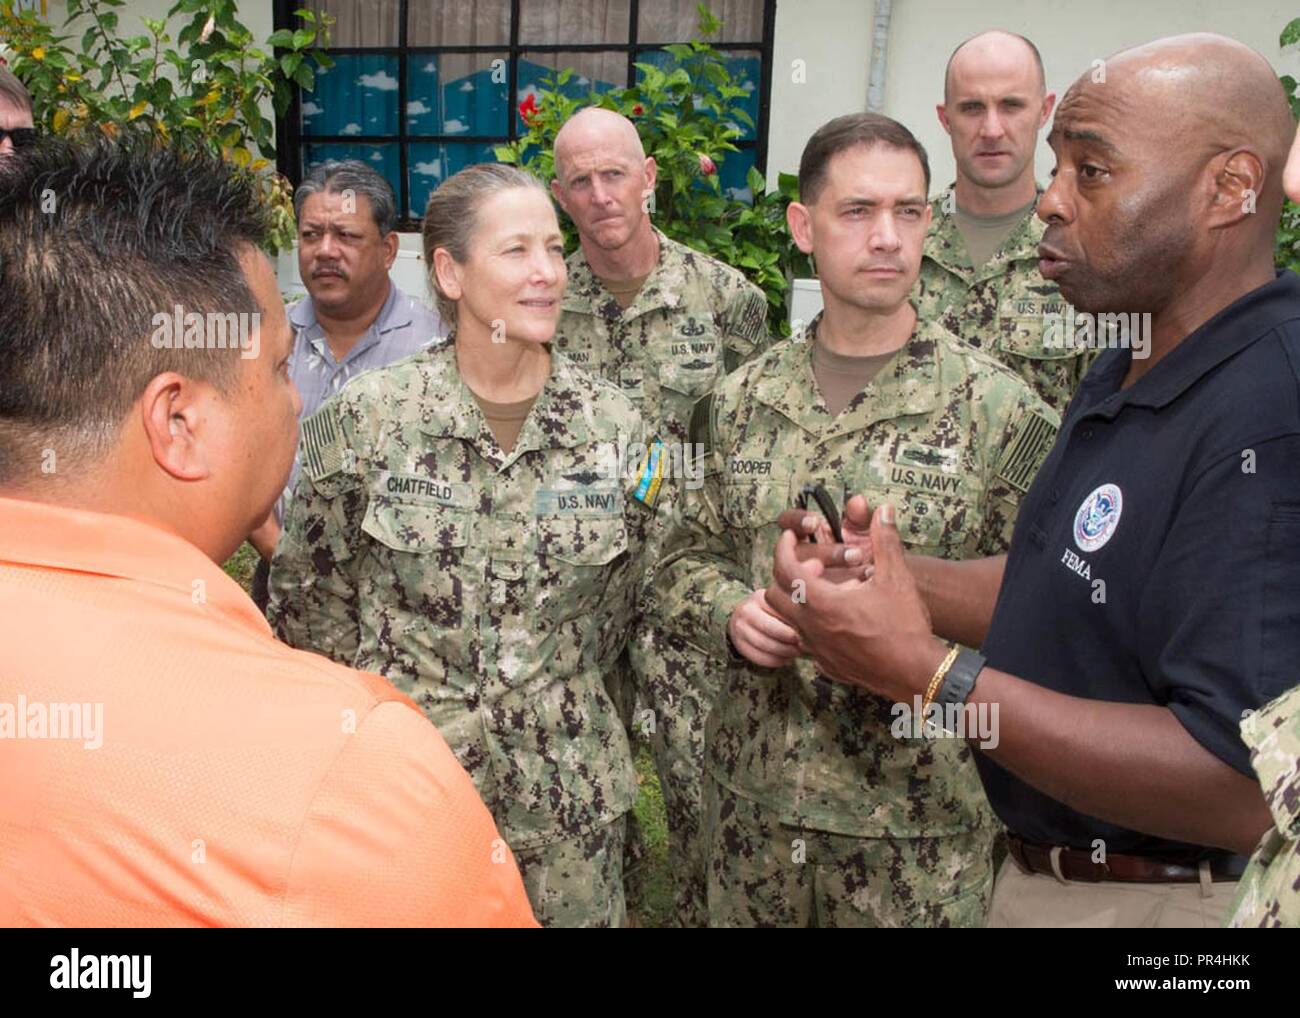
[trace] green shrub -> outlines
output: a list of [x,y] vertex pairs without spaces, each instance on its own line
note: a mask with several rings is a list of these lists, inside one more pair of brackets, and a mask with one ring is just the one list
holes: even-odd
[[[15,12],[11,0],[0,1],[0,40],[12,51],[11,68],[32,93],[37,124],[50,134],[76,135],[91,131],[149,130],[160,139],[202,144],[258,176],[267,200],[276,212],[270,253],[293,246],[295,233],[290,184],[274,170],[274,124],[261,108],[268,99],[280,116],[287,110],[295,84],[309,91],[314,85],[313,65],[329,68],[333,63],[324,52],[333,20],[302,9],[294,13],[300,27],[275,31],[260,48],[254,45],[252,33],[238,20],[236,0],[177,0],[162,19],[141,18],[146,34],[120,35],[118,12],[126,0],[69,0],[62,35],[31,10]],[[171,22],[178,17],[182,22],[172,47]]]
[[[573,69],[562,69],[519,106],[528,130],[514,143],[496,148],[497,160],[521,166],[547,182],[554,176],[553,147],[558,130],[577,109],[593,105],[626,115],[637,127],[646,152],[655,159],[659,171],[651,210],[652,220],[666,235],[740,269],[764,291],[769,305],[769,325],[774,335],[789,335],[787,300],[792,277],[812,275],[810,260],[792,243],[784,215],[790,200],[797,200],[797,177],[780,173],[777,189],[769,194],[764,176],[751,168],[747,181],[753,201],[737,199],[722,193],[717,166],[738,149],[734,142],[742,133],[736,124],[754,125],[739,101],[749,94],[735,82],[722,56],[705,41],[698,40],[664,47],[677,64],[670,72],[645,62],[636,65],[643,75],[636,85],[572,99],[561,90],[572,79]],[[715,33],[722,25],[705,7],[699,7],[698,35],[706,37]],[[569,250],[577,246],[576,234],[566,218],[565,229]]]

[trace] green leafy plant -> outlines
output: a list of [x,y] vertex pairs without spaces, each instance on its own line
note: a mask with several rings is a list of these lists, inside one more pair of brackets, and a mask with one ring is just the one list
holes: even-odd
[[[547,182],[554,176],[553,147],[558,130],[579,107],[598,106],[626,115],[636,126],[645,149],[657,162],[657,180],[651,211],[652,221],[668,236],[738,268],[764,290],[769,306],[769,325],[775,335],[789,335],[787,301],[792,277],[812,275],[810,261],[793,243],[786,228],[785,209],[797,196],[797,177],[780,173],[777,188],[769,194],[764,176],[751,167],[746,179],[753,198],[749,202],[723,193],[718,170],[729,154],[740,151],[734,142],[753,121],[741,103],[749,94],[736,82],[722,55],[703,39],[715,34],[722,24],[706,7],[700,6],[697,40],[663,47],[676,64],[669,71],[650,63],[637,63],[642,77],[634,86],[572,98],[563,91],[574,72],[569,67],[544,80],[542,88],[519,105],[526,130],[514,143],[496,148],[497,160],[523,167]],[[576,233],[566,220],[565,231],[570,251],[577,245]]]
[[[1275,247],[1275,263],[1278,268],[1288,268],[1300,273],[1300,206],[1288,199],[1283,206]],[[1280,79],[1291,106],[1293,115],[1300,117],[1300,98],[1297,94],[1297,80],[1289,75],[1283,75]],[[1289,22],[1280,35],[1279,41],[1282,48],[1300,42],[1300,17]]]
[[[112,135],[124,130],[149,130],[163,142],[203,144],[257,177],[274,216],[270,253],[292,246],[295,235],[291,185],[274,170],[274,123],[263,110],[267,103],[281,116],[288,109],[294,84],[308,91],[314,87],[314,67],[333,66],[325,51],[333,18],[298,9],[298,28],[275,31],[258,48],[250,31],[238,20],[236,0],[177,0],[162,19],[142,18],[144,34],[119,35],[119,13],[126,0],[69,0],[62,35],[32,10],[15,11],[11,0],[0,3],[0,41],[10,49],[12,69],[32,93],[37,124],[47,132],[71,137],[97,131]],[[173,19],[181,25],[173,36]]]

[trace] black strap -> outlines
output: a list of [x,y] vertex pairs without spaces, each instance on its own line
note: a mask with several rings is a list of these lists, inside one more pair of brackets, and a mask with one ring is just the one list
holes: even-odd
[[710,392],[695,403],[690,420],[688,432],[688,440],[691,444],[693,449],[698,448],[703,456],[707,457],[711,450],[711,435],[712,431],[711,422],[714,400],[714,393]]
[[985,658],[976,651],[962,646],[946,675],[934,700],[935,703],[964,705],[969,697],[979,673],[985,665]]

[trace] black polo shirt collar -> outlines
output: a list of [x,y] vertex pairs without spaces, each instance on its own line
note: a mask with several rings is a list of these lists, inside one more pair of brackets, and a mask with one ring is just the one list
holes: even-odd
[[[1088,398],[1080,400],[1080,412],[1113,419],[1125,405],[1160,409],[1171,403],[1212,370],[1276,329],[1282,319],[1300,317],[1300,276],[1283,270],[1268,284],[1253,290],[1218,312],[1183,340],[1148,373],[1127,389],[1119,389],[1131,365],[1132,351],[1128,349],[1107,350],[1100,357],[1079,388]],[[1231,319],[1231,329],[1223,328],[1224,321]]]

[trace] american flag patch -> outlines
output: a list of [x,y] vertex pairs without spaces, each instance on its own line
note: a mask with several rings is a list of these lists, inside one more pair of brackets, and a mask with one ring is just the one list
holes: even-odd
[[342,470],[344,461],[344,441],[338,425],[334,406],[325,406],[302,421],[300,453],[302,468],[313,481],[320,481]]
[[1027,491],[1043,461],[1055,442],[1057,427],[1048,419],[1030,410],[1023,416],[1015,433],[1005,450],[997,472],[999,477],[1023,493]]
[[733,334],[752,344],[758,341],[766,325],[767,303],[765,296],[761,293],[756,293],[747,289],[739,306],[734,309],[731,330]]

